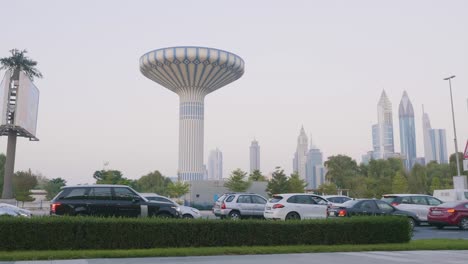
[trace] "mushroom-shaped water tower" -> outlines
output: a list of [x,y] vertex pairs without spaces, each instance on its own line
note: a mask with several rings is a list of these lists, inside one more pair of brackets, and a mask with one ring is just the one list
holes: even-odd
[[179,121],[179,150],[178,179],[184,181],[203,180],[205,172],[203,163],[204,135],[204,98],[208,94],[240,78],[244,72],[244,60],[233,53],[217,49],[204,47],[183,46],[158,49],[144,54],[140,59],[140,70],[143,75],[179,95],[180,100]]

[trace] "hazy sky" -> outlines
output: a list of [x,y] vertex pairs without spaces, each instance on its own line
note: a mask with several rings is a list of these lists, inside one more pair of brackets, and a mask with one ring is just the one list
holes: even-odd
[[[139,57],[150,50],[169,46],[192,45],[213,47],[236,53],[246,61],[245,74],[241,79],[207,96],[205,100],[205,161],[210,150],[219,147],[223,153],[225,178],[235,168],[249,169],[249,145],[255,136],[261,147],[261,170],[266,173],[281,165],[289,174],[301,124],[326,156],[346,154],[360,161],[363,154],[372,148],[371,125],[377,122],[377,103],[383,88],[393,104],[395,144],[399,152],[398,107],[403,91],[407,91],[415,111],[418,156],[423,156],[421,104],[426,106],[433,128],[446,128],[448,151],[454,151],[448,83],[442,79],[452,74],[458,75],[453,81],[454,101],[460,152],[464,148],[468,135],[468,1],[271,1],[82,1],[16,1],[0,0],[2,26],[0,42],[0,57],[8,56],[11,48],[28,49],[30,57],[37,60],[44,78],[35,81],[41,92],[37,133],[40,142],[30,142],[26,139],[18,139],[15,170],[33,169],[50,178],[61,177],[72,183],[93,182],[92,174],[109,162],[107,168],[121,170],[126,177],[135,179],[153,170],[160,170],[165,176],[176,176],[178,157],[178,96],[146,78],[138,70]],[[5,153],[7,137],[0,137],[0,151]]]

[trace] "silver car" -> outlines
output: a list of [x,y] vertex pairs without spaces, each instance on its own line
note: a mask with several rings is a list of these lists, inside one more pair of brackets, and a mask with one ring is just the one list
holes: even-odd
[[215,216],[222,218],[238,219],[248,217],[256,217],[263,218],[263,214],[265,206],[267,200],[263,197],[257,194],[251,193],[226,193],[221,196],[215,203],[212,210]]
[[182,216],[182,218],[200,218],[201,214],[199,210],[195,208],[186,206],[183,206],[178,204],[172,200],[170,198],[153,193],[141,193],[139,194],[150,201],[156,201],[161,202],[170,203],[180,208],[180,212]]
[[0,203],[0,216],[5,215],[5,216],[24,217],[31,217],[31,215],[32,215],[30,211],[25,209],[22,209],[16,206],[4,203]]

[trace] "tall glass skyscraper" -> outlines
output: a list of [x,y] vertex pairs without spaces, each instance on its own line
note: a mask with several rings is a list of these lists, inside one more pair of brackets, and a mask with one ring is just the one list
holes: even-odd
[[446,140],[446,134],[445,129],[433,129],[431,126],[429,116],[428,114],[424,112],[424,107],[423,110],[423,129],[424,143],[425,161],[427,165],[430,161],[435,161],[440,164],[448,163],[447,151]]
[[298,136],[297,143],[297,147],[296,151],[294,155],[293,164],[293,171],[298,173],[301,179],[305,180],[306,178],[306,161],[308,144],[308,140],[307,136],[303,127],[301,127],[300,135]]
[[257,141],[254,139],[251,144],[250,149],[250,173],[251,173],[256,170],[259,170],[260,172],[260,147]]
[[323,155],[321,151],[315,146],[311,144],[311,146],[307,154],[306,169],[306,178],[307,188],[312,189],[316,189],[325,182],[325,169],[323,165]]
[[399,115],[400,135],[400,139],[401,155],[406,168],[408,171],[412,168],[416,161],[416,138],[415,133],[414,112],[413,107],[410,101],[406,91],[404,91],[399,107]]
[[392,109],[392,105],[386,94],[385,90],[383,90],[379,101],[377,105],[377,109],[378,123],[372,126],[372,140],[373,150],[364,156],[363,157],[363,161],[367,161],[371,159],[385,159],[395,156],[394,149],[393,119]]
[[223,163],[223,156],[221,151],[217,148],[216,149],[211,151],[209,156],[208,163],[208,179],[211,180],[218,180],[222,179]]

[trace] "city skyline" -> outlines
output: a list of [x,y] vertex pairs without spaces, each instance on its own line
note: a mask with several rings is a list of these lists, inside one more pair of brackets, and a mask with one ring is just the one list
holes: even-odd
[[416,134],[415,119],[414,110],[412,104],[406,91],[404,91],[399,106],[398,114],[399,118],[400,144],[400,154],[406,169],[409,170],[416,164],[417,155],[416,150],[417,143],[416,142]]
[[[448,155],[454,152],[453,131],[448,83],[442,79],[457,74],[452,84],[459,150],[463,150],[468,136],[468,74],[468,37],[465,33],[468,22],[466,1],[451,1],[450,5],[437,1],[396,1],[381,3],[372,1],[334,2],[294,1],[293,5],[279,1],[237,1],[235,5],[213,1],[186,2],[186,8],[171,2],[140,1],[136,3],[109,1],[69,3],[45,0],[40,2],[9,1],[2,5],[4,21],[16,21],[4,29],[0,46],[0,57],[8,56],[11,48],[27,49],[30,57],[37,61],[44,78],[34,80],[41,93],[38,115],[37,135],[39,143],[18,139],[15,170],[32,170],[50,178],[62,177],[72,184],[95,182],[92,175],[108,161],[106,168],[120,170],[125,177],[135,179],[157,169],[165,176],[176,176],[178,168],[179,97],[145,78],[138,70],[138,60],[142,54],[155,48],[188,45],[212,47],[230,51],[241,56],[246,61],[246,73],[241,79],[206,97],[205,104],[204,149],[218,146],[224,152],[223,174],[228,175],[238,167],[248,172],[250,162],[247,148],[254,137],[262,143],[261,170],[265,175],[280,165],[288,174],[292,172],[291,156],[296,150],[297,133],[302,126],[313,132],[314,140],[320,144],[324,160],[333,155],[345,154],[360,162],[360,155],[373,148],[371,126],[376,123],[376,102],[384,89],[395,110],[404,89],[409,93],[414,107],[416,133],[417,157],[424,155],[421,105],[424,104],[434,127],[446,129]],[[400,151],[400,136],[394,119],[394,152]],[[6,153],[6,137],[0,139],[0,152]],[[155,20],[154,10],[167,10],[157,16],[160,22]],[[209,153],[204,153],[202,160],[206,161]]]

